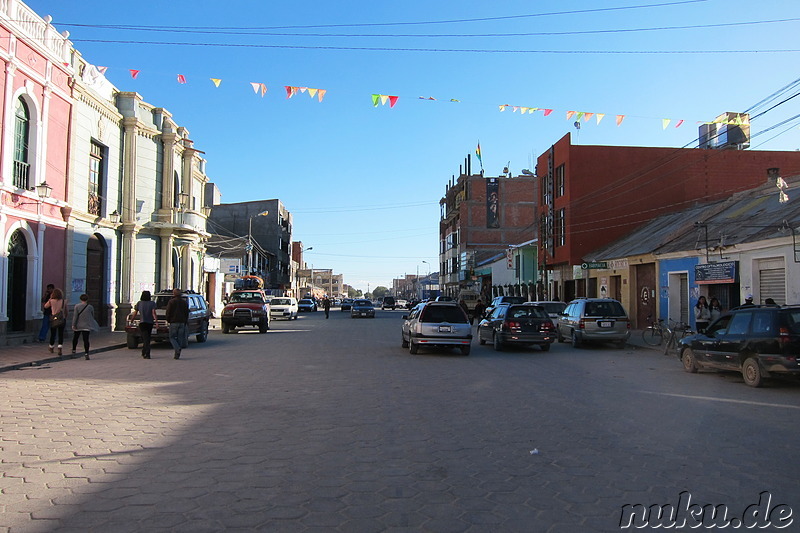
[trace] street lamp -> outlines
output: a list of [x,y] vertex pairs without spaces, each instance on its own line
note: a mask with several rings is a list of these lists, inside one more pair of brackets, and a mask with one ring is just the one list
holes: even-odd
[[252,227],[252,222],[253,218],[260,216],[267,216],[269,213],[268,209],[264,211],[256,214],[249,217],[248,238],[248,242],[247,246],[249,254],[248,263],[248,274],[253,276],[253,250]]

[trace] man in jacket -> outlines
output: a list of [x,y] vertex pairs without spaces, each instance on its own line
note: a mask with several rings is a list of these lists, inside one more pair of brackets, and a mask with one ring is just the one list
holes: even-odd
[[179,359],[181,354],[181,350],[187,338],[189,313],[188,300],[182,297],[181,290],[177,288],[173,290],[173,296],[169,301],[166,308],[166,319],[169,324],[169,338],[174,350],[174,359]]

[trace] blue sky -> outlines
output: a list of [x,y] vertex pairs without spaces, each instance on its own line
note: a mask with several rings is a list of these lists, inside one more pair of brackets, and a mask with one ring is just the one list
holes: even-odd
[[[438,203],[451,176],[480,140],[486,176],[497,176],[508,163],[515,176],[570,130],[575,144],[666,146],[684,147],[698,137],[698,121],[708,121],[724,111],[744,111],[798,77],[800,2],[784,0],[719,0],[505,1],[465,4],[461,2],[316,2],[137,2],[29,0],[27,4],[41,16],[51,15],[56,29],[69,31],[76,47],[91,64],[108,67],[107,76],[120,90],[139,92],[147,102],[168,109],[208,158],[207,174],[221,188],[224,203],[278,197],[294,215],[294,238],[313,248],[304,258],[316,268],[332,268],[358,289],[389,284],[395,276],[438,269]],[[753,138],[753,149],[800,150],[798,120]],[[799,97],[752,121],[753,134],[800,113]],[[287,100],[284,85],[326,89],[322,103],[302,93]],[[502,104],[553,109],[552,115],[499,112]],[[576,130],[566,111],[606,114],[599,125],[594,117]],[[372,105],[371,94],[399,95],[396,107]],[[250,83],[264,83],[269,89],[263,98],[253,93]],[[137,29],[104,28],[100,25],[126,25]],[[621,126],[614,124],[618,113],[626,116]],[[176,83],[177,74],[185,75],[187,84]],[[217,89],[209,78],[223,80]],[[128,69],[141,71],[133,80]]]

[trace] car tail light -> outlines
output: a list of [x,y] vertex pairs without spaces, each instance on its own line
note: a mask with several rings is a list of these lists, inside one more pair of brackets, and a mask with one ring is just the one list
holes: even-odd
[[503,325],[502,329],[509,331],[516,332],[522,331],[521,330],[521,325],[519,322],[513,321],[508,320],[503,323]]
[[585,319],[581,318],[579,321],[578,325],[579,329],[584,330],[585,328]]
[[779,343],[784,346],[790,343],[790,333],[789,329],[785,327],[781,327],[779,330]]
[[553,323],[550,321],[546,321],[541,323],[540,327],[540,331],[552,331],[555,329]]

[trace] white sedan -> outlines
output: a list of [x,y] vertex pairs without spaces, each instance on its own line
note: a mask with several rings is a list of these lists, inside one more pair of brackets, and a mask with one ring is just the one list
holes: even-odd
[[270,303],[270,318],[285,318],[289,320],[295,319],[296,320],[298,316],[298,304],[296,298],[280,297],[274,297]]

